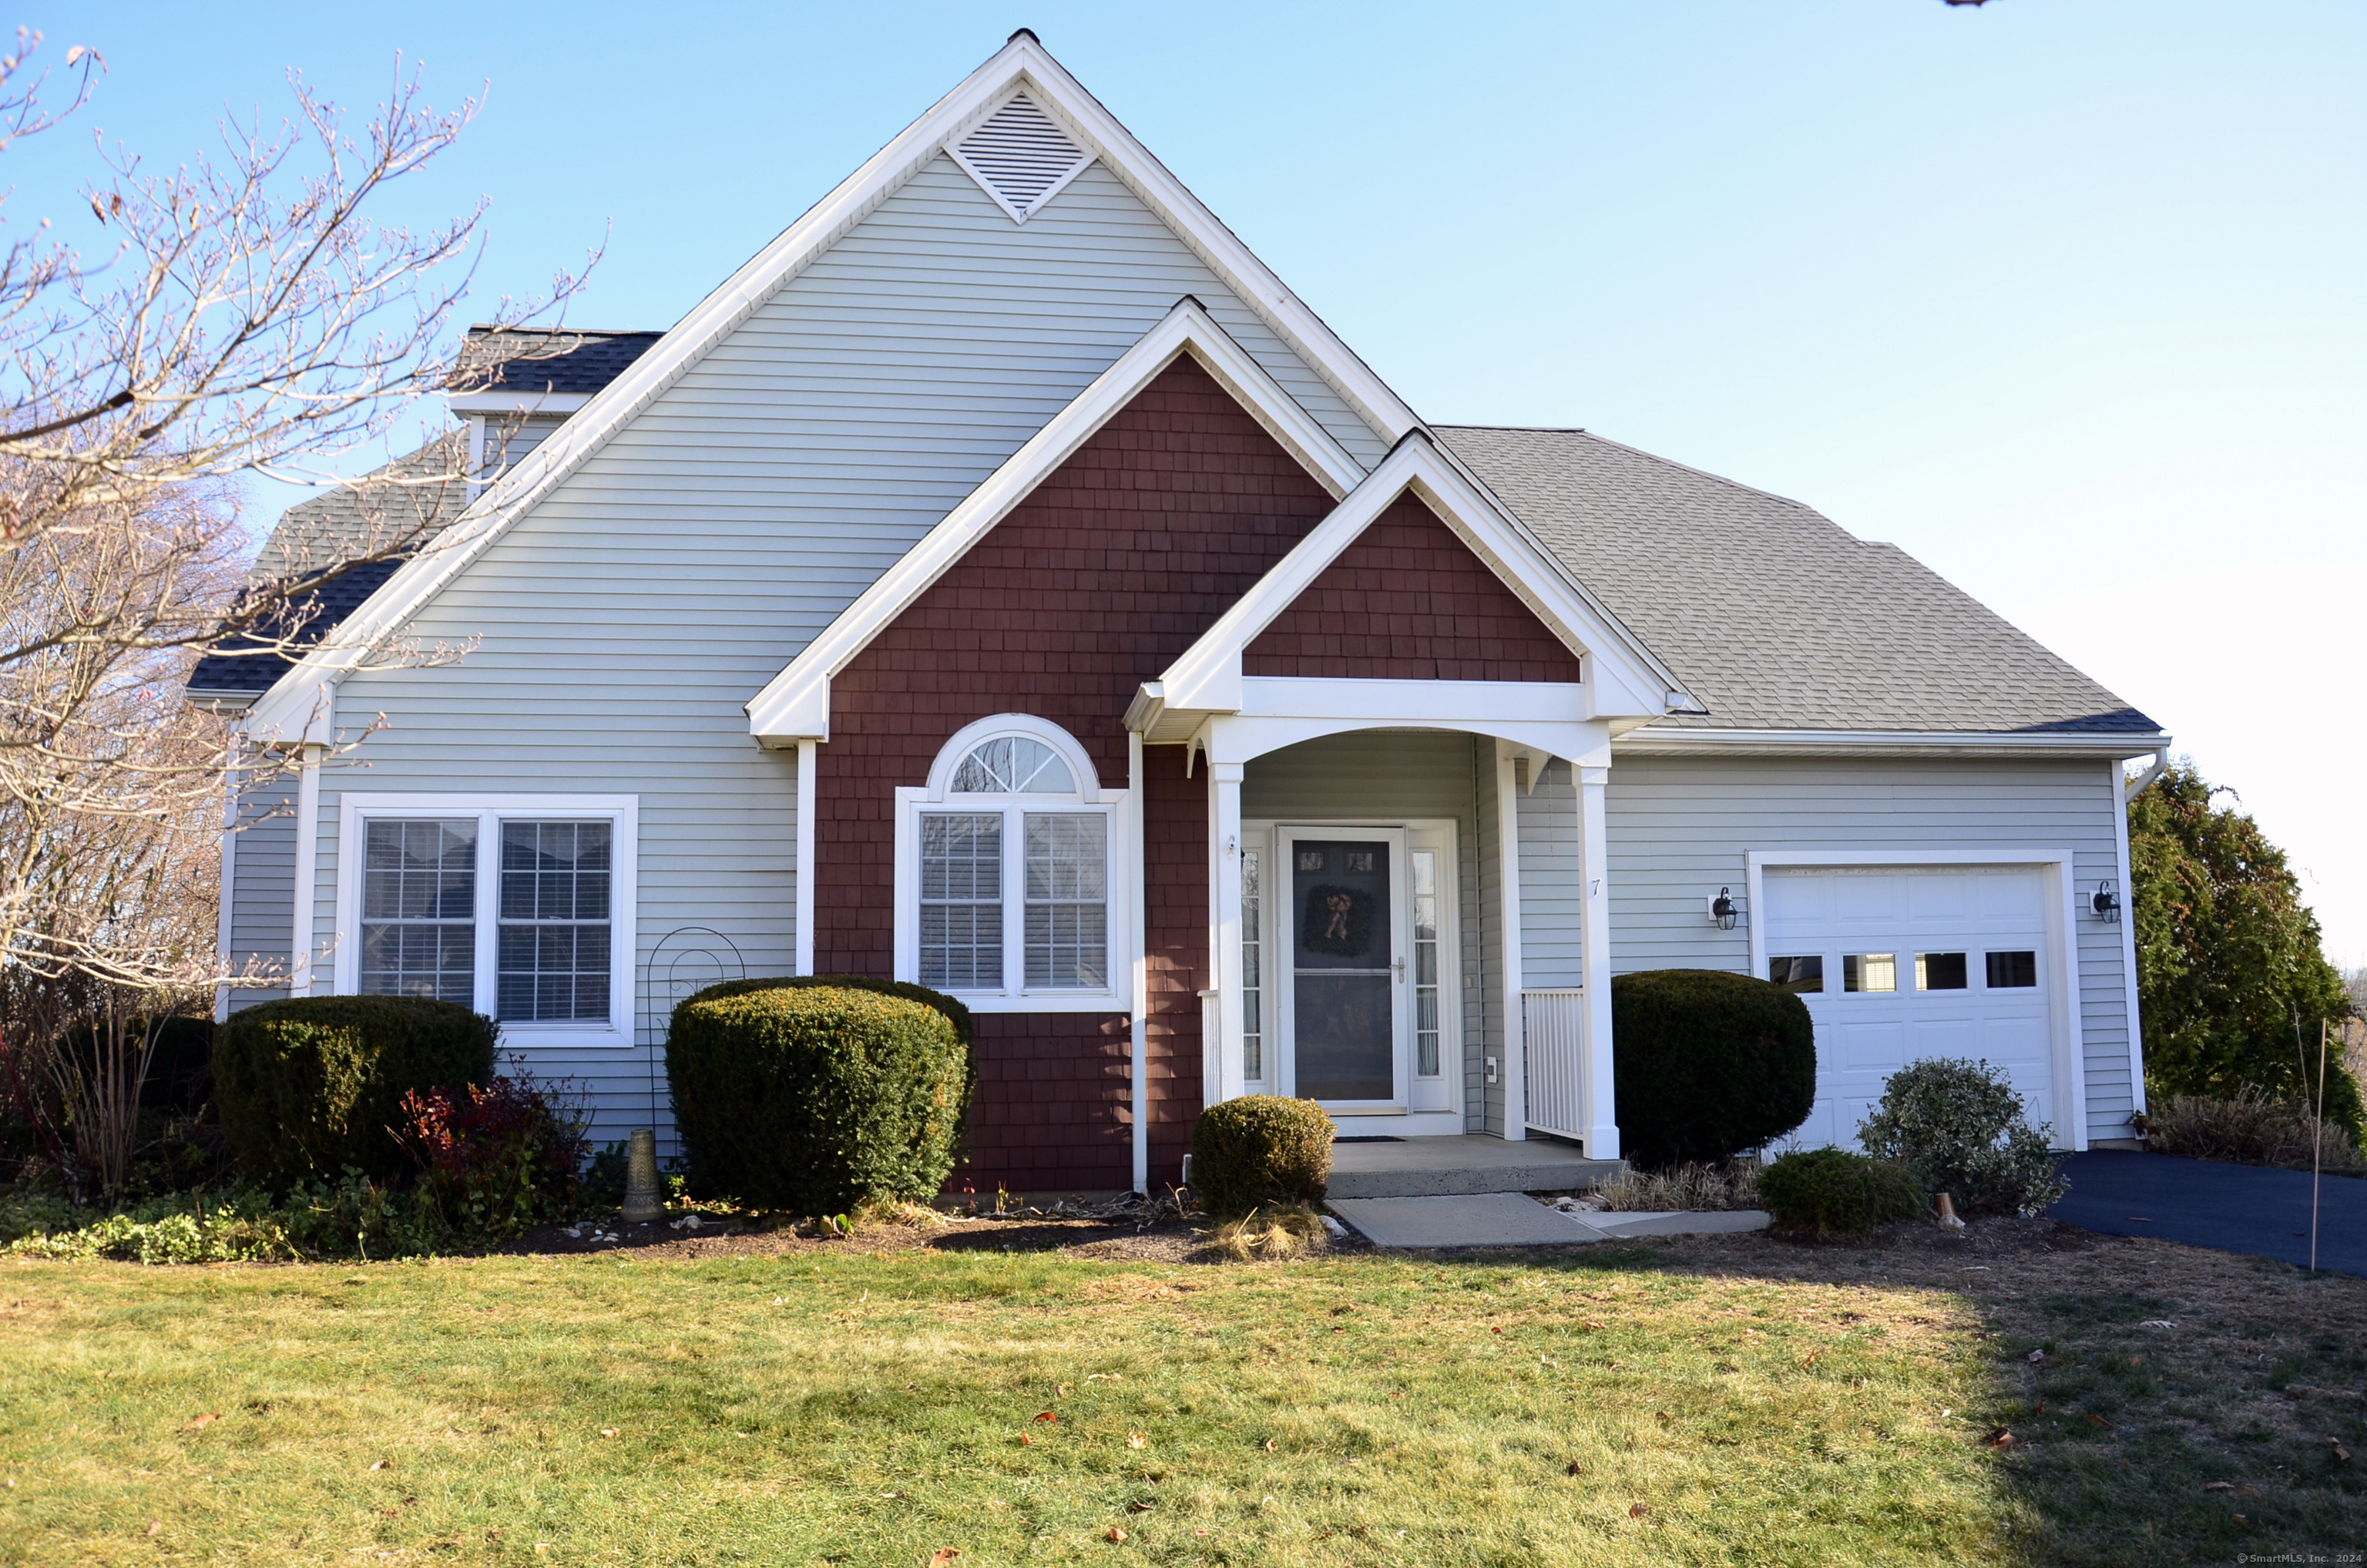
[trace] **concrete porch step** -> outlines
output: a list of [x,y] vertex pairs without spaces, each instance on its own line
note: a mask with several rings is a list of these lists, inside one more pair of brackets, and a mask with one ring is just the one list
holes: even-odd
[[1587,1187],[1621,1171],[1624,1162],[1588,1159],[1573,1145],[1539,1138],[1517,1142],[1486,1136],[1415,1137],[1390,1142],[1335,1142],[1328,1196],[1337,1199],[1399,1198],[1563,1190]]

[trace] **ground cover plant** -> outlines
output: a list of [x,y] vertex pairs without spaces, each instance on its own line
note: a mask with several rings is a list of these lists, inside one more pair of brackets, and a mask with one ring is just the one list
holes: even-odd
[[685,1262],[521,1256],[398,1265],[190,1269],[18,1261],[0,1273],[0,1560],[133,1561],[197,1551],[231,1560],[971,1563],[2170,1562],[2353,1543],[2367,1532],[2367,1496],[2329,1440],[2360,1444],[2367,1283],[2008,1218],[1953,1238],[1920,1224],[1851,1247],[1797,1245],[1759,1235],[1523,1255],[1351,1255],[1224,1267],[1025,1250],[1053,1228],[985,1221],[821,1244],[759,1234],[665,1246],[740,1248]]

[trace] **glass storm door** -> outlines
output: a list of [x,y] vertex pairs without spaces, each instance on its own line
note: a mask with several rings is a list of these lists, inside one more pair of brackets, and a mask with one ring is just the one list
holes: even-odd
[[1278,840],[1276,931],[1288,988],[1290,1093],[1344,1109],[1405,1107],[1407,1001],[1404,919],[1405,834],[1400,829],[1281,829]]

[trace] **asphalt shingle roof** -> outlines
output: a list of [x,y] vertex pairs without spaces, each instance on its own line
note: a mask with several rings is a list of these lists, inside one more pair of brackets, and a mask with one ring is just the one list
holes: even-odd
[[1656,727],[1997,733],[2158,731],[2155,722],[1895,545],[1860,540],[1809,507],[1576,430],[1434,426],[1433,432],[1667,665],[1708,716],[1662,719]]
[[448,384],[455,392],[504,392],[590,394],[604,389],[661,338],[663,331],[649,330],[494,328],[479,325],[469,330]]

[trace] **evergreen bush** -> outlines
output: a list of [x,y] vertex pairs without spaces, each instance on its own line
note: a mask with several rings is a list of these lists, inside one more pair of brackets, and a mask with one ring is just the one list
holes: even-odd
[[688,997],[674,1012],[665,1051],[676,1122],[699,1187],[753,1205],[810,1215],[843,1213],[866,1201],[927,1201],[936,1195],[957,1158],[974,1074],[970,1048],[955,1020],[960,1004],[919,987],[803,982],[730,982]]
[[1912,1063],[1886,1079],[1883,1098],[1859,1130],[1861,1142],[1872,1155],[1906,1165],[1931,1192],[1947,1191],[1959,1212],[2037,1215],[2069,1189],[2056,1173],[2046,1126],[2033,1129],[2025,1119],[2023,1100],[2000,1070],[1965,1060],[1931,1059]]
[[1329,1116],[1312,1100],[1244,1095],[1205,1108],[1199,1115],[1192,1134],[1191,1191],[1200,1209],[1218,1217],[1239,1217],[1259,1207],[1318,1203],[1326,1194],[1335,1129]]
[[1784,1153],[1759,1174],[1757,1188],[1760,1200],[1776,1225],[1824,1234],[1862,1234],[1886,1223],[1916,1217],[1926,1210],[1926,1198],[1912,1174],[1900,1165],[1833,1147]]
[[1805,1121],[1814,1103],[1816,1062],[1812,1020],[1801,998],[1768,982],[1717,971],[1664,970],[1619,975],[1612,981],[1616,1110],[1624,1155],[1637,1165],[1653,1168],[1688,1161],[1716,1163],[1788,1133]]
[[499,1028],[493,1020],[456,1004],[406,996],[356,995],[292,998],[244,1007],[215,1028],[211,1063],[215,1097],[226,1142],[241,1165],[274,1182],[340,1178],[349,1167],[383,1183],[407,1173],[413,1164],[396,1134],[404,1096],[443,1085],[480,1084],[492,1075]]

